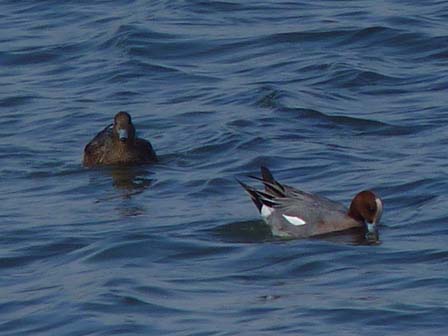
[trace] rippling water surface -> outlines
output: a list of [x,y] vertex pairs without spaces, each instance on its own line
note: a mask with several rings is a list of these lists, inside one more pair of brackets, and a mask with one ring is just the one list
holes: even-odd
[[[5,335],[418,335],[446,334],[448,327],[447,167],[448,101],[448,4],[444,1],[150,1],[3,1],[0,6],[0,163],[1,188],[0,279],[0,334]],[[269,166],[280,181],[347,203],[356,192],[371,187],[383,197],[385,205],[379,245],[364,245],[348,234],[318,239],[284,241],[272,238],[258,217],[256,209],[234,178],[257,173],[261,164]],[[83,169],[80,162],[84,145],[122,109],[132,114],[140,136],[150,139],[162,160],[158,165],[130,168]]]

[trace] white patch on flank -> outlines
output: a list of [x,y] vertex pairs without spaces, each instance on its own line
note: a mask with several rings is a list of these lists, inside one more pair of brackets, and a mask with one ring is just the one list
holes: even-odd
[[289,216],[284,214],[282,216],[290,223],[296,226],[301,226],[306,224],[306,222],[302,219],[298,217],[293,216]]
[[265,219],[271,215],[274,209],[265,205],[262,205],[261,209],[260,213],[261,211],[261,216]]

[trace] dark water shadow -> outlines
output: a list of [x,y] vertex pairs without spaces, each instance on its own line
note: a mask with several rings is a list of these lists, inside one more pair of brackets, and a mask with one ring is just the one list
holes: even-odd
[[349,245],[378,245],[382,242],[379,240],[367,240],[364,231],[360,228],[355,228],[343,231],[337,232],[306,238],[291,238],[277,237],[273,235],[269,226],[260,220],[255,220],[253,221],[248,221],[236,222],[222,225],[212,231],[212,234],[218,236],[225,241],[241,243],[256,243],[291,240],[298,239],[304,239],[321,240],[333,243]]
[[222,225],[216,228],[211,230],[211,233],[224,241],[232,242],[245,243],[257,243],[276,240],[272,233],[268,225],[266,225],[263,221],[257,220],[249,221],[236,222]]

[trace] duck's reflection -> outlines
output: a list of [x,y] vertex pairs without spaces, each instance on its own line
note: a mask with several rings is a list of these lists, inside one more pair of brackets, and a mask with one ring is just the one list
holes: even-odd
[[379,236],[378,232],[375,236],[366,236],[365,232],[360,228],[352,228],[347,230],[321,235],[313,237],[313,239],[317,239],[324,240],[335,243],[355,245],[379,245],[380,243]]
[[[111,195],[104,197],[104,195],[97,199],[97,203],[112,201],[117,199],[130,200],[135,196],[141,193],[151,186],[153,179],[149,177],[152,173],[145,167],[141,166],[112,166],[101,169],[102,181],[106,177],[110,184],[110,178],[112,178],[112,185],[116,191]],[[126,201],[126,204],[120,204],[125,207],[124,212],[128,215],[136,215],[143,212],[140,206],[133,205]]]
[[117,166],[115,167],[110,167],[110,174],[112,178],[112,185],[118,190],[123,192],[123,196],[128,198],[134,195],[141,193],[151,185],[154,180],[148,177],[149,173],[147,170],[142,167],[130,166]]
[[143,193],[146,189],[150,187],[153,181],[149,176],[151,174],[145,167],[139,166],[117,166],[115,167],[110,167],[109,173],[112,178],[112,184],[118,193],[116,197],[120,198],[124,201],[116,204],[116,209],[121,217],[133,217],[142,215],[145,211],[145,208],[138,199],[133,198],[137,195]]

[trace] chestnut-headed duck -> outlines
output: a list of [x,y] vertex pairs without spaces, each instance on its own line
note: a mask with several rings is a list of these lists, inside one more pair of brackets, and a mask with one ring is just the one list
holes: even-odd
[[114,118],[114,123],[109,125],[96,135],[85,147],[84,152],[83,165],[87,167],[91,167],[99,165],[124,165],[143,164],[157,162],[157,156],[150,142],[144,139],[136,137],[136,131],[130,115],[125,112],[118,112]]
[[263,219],[270,227],[273,235],[292,238],[303,238],[326,234],[358,227],[364,230],[367,240],[378,240],[378,235],[377,225],[381,218],[383,210],[383,202],[373,191],[362,191],[354,197],[348,210],[341,204],[320,196],[302,191],[280,183],[276,181],[267,167],[261,167],[262,178],[249,176],[264,183],[265,191],[258,190],[238,180],[257,207]]

